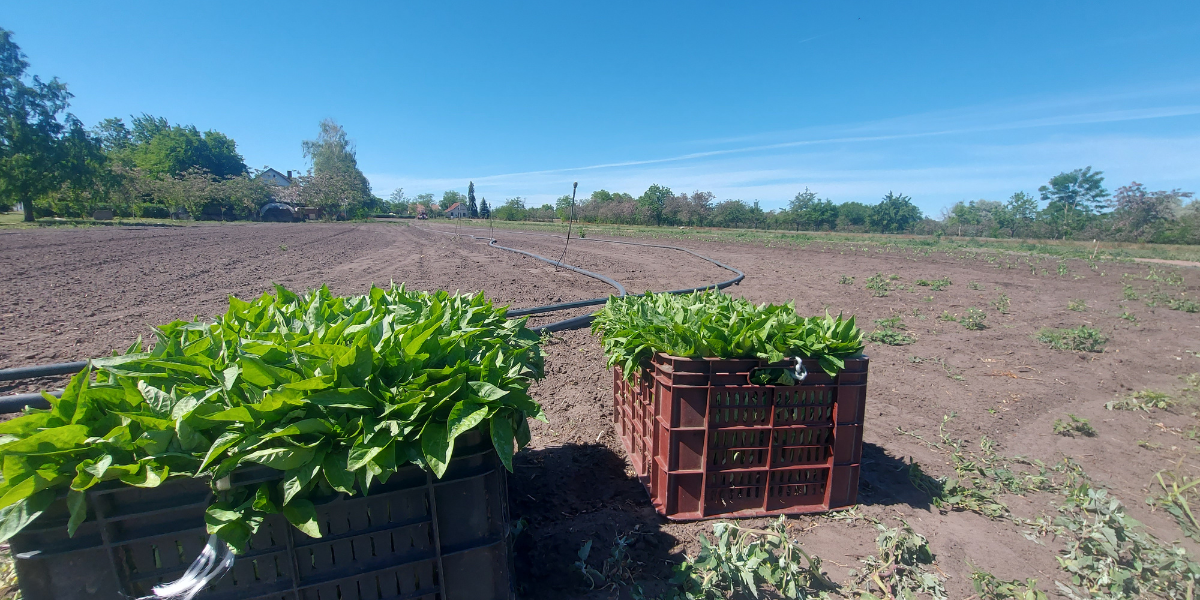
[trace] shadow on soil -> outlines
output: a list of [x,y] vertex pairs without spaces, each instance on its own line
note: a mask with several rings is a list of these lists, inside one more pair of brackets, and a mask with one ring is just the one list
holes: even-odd
[[[574,567],[580,549],[587,540],[593,541],[588,563],[597,568],[609,556],[619,535],[630,535],[629,555],[636,566],[633,574],[651,596],[671,578],[671,565],[679,563],[684,557],[670,552],[678,540],[661,529],[666,520],[656,513],[639,481],[626,473],[625,457],[600,444],[572,444],[518,453],[514,458],[514,474],[509,477],[510,508],[512,521],[524,520],[524,529],[514,538],[517,596],[523,599],[616,598],[612,591],[589,592],[587,579]],[[874,444],[865,443],[860,474],[859,503],[863,505],[907,505],[924,510],[930,509],[929,497],[912,486],[908,478],[907,463]]]
[[664,519],[655,512],[642,486],[635,477],[627,475],[625,457],[600,444],[571,444],[518,453],[514,458],[514,473],[509,478],[510,513],[514,521],[525,520],[524,530],[514,540],[517,591],[520,599],[546,599],[612,597],[611,591],[595,596],[588,594],[588,581],[574,566],[580,549],[587,540],[593,541],[589,562],[597,568],[612,551],[616,537],[632,534],[629,555],[636,566],[635,575],[639,581],[651,582],[671,578],[670,565],[683,559],[669,554],[676,540],[660,530]]
[[864,443],[861,463],[858,503],[865,506],[876,505],[888,506],[902,504],[918,509],[927,511],[931,509],[930,496],[911,485],[908,474],[908,464],[903,459],[890,455],[883,447],[870,443]]

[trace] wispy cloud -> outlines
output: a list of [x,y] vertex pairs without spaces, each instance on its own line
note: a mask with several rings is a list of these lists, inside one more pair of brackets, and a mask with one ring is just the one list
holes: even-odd
[[[806,185],[839,200],[873,201],[890,189],[911,194],[929,213],[952,202],[1034,188],[1057,171],[1091,164],[1110,173],[1110,181],[1162,181],[1162,187],[1193,186],[1200,182],[1200,168],[1194,159],[1200,150],[1200,107],[1195,86],[1179,86],[1150,93],[1145,91],[1089,97],[1037,99],[1022,103],[986,105],[834,127],[762,134],[692,143],[702,148],[673,155],[556,168],[470,176],[478,187],[497,198],[519,195],[538,203],[551,201],[569,187],[568,178],[600,180],[607,189],[637,191],[656,181],[684,190],[706,189],[723,198],[763,199],[766,206],[778,206]],[[410,190],[457,189],[466,176],[419,178],[380,173],[369,176],[379,190],[402,186]],[[1151,122],[1175,118],[1170,129]]]

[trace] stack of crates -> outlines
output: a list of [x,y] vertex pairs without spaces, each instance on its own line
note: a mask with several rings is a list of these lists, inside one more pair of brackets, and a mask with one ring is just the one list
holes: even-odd
[[750,378],[760,368],[794,368],[794,361],[772,364],[756,359],[690,359],[658,354],[628,383],[618,367],[614,372],[614,423],[635,470],[658,512],[675,521],[719,517],[744,517],[817,512],[852,506],[856,501],[861,455],[868,361],[866,356],[845,359],[845,368],[832,377],[820,369],[815,359],[802,360],[807,376],[795,386],[753,385]]

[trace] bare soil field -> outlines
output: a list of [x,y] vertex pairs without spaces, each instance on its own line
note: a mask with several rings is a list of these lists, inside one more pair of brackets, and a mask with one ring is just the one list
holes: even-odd
[[[875,520],[892,528],[903,521],[927,537],[950,598],[969,598],[976,568],[1004,579],[1037,578],[1037,587],[1055,595],[1055,581],[1070,582],[1057,560],[1064,540],[1031,535],[1027,520],[1054,514],[1061,498],[1050,493],[997,496],[1012,513],[991,519],[973,511],[941,510],[908,479],[912,462],[934,477],[956,475],[939,430],[974,453],[986,436],[997,457],[1023,456],[1053,465],[1069,457],[1160,539],[1198,551],[1171,516],[1143,501],[1156,492],[1155,472],[1171,468],[1195,476],[1197,407],[1184,402],[1166,410],[1107,410],[1105,404],[1141,389],[1179,395],[1183,376],[1200,371],[1200,315],[1126,298],[1126,285],[1141,296],[1154,285],[1196,298],[1198,272],[1167,265],[1060,260],[992,250],[927,253],[844,243],[781,247],[688,241],[675,243],[745,271],[747,279],[727,292],[759,302],[795,301],[800,314],[852,313],[866,332],[874,330],[873,320],[899,316],[915,343],[901,346],[868,343],[871,366],[859,508],[837,515],[794,518],[790,527],[806,550],[820,556],[831,580],[845,583],[863,558],[877,552]],[[279,283],[298,290],[328,284],[335,293],[352,294],[395,280],[415,288],[484,291],[495,301],[519,307],[608,295],[613,289],[598,281],[453,234],[444,223],[418,226],[371,223],[19,230],[0,232],[0,368],[85,359],[125,347],[155,324],[224,311],[227,295],[257,296]],[[533,443],[519,454],[509,483],[512,517],[526,522],[516,540],[519,595],[536,599],[630,597],[625,585],[592,590],[573,566],[582,543],[593,540],[592,562],[598,565],[619,535],[632,535],[633,574],[651,595],[663,592],[672,565],[698,550],[698,534],[711,531],[711,522],[674,523],[658,517],[631,471],[611,424],[612,383],[597,341],[582,329],[555,334],[546,341],[547,377],[531,390],[545,408],[551,423],[533,423]],[[730,278],[729,272],[678,251],[573,239],[563,261],[617,278],[631,293],[705,285]],[[1055,350],[1034,339],[1039,329],[1091,326],[1109,337],[1102,353]],[[495,230],[500,244],[558,258],[564,240],[545,234]],[[1097,435],[1059,435],[1053,425],[1071,415],[1089,421]],[[974,308],[984,312],[986,329],[970,330],[955,320]],[[0,387],[0,394],[61,385],[49,379]],[[952,282],[939,292],[917,282],[942,278]],[[867,290],[867,280],[878,273],[881,284]]]

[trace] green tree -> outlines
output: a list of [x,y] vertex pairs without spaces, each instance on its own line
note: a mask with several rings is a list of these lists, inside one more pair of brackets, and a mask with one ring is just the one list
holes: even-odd
[[806,187],[804,191],[797,194],[789,203],[789,207],[785,214],[785,219],[794,225],[797,230],[803,229],[818,230],[825,228],[832,230],[837,227],[838,214],[838,206],[828,199],[819,200],[816,193]]
[[453,190],[449,190],[444,192],[438,206],[444,211],[448,209],[455,203],[466,203],[467,199],[464,195],[459,192]]
[[922,211],[911,202],[911,197],[889,192],[880,203],[872,207],[867,219],[867,224],[872,230],[885,233],[896,233],[908,230],[923,218]]
[[657,226],[661,226],[663,211],[666,201],[674,195],[669,188],[656,184],[652,184],[637,200],[638,207],[644,213],[648,220],[653,220]]
[[502,207],[497,208],[495,212],[498,219],[510,221],[521,220],[525,219],[526,215],[526,209],[524,199],[519,197],[508,198]]
[[482,218],[486,219],[490,219],[491,215],[491,211],[486,201],[486,198],[481,198],[480,203],[479,210],[479,214]]
[[397,188],[390,194],[388,202],[389,202],[388,210],[402,216],[408,213],[409,200],[404,193],[403,188]]
[[80,123],[72,114],[64,113],[72,96],[56,77],[45,83],[35,75],[26,80],[25,73],[29,65],[24,54],[12,39],[12,32],[0,28],[0,205],[23,204],[25,221],[34,221],[34,201],[59,187],[70,178],[70,168],[63,165],[72,163],[71,155],[79,150],[78,144],[89,138]]
[[817,194],[806,187],[803,192],[798,192],[794,198],[789,203],[788,214],[797,232],[803,227],[808,228],[809,211],[813,203],[817,202]]
[[232,139],[217,131],[200,132],[195,126],[173,126],[164,118],[144,114],[131,119],[132,128],[128,128],[120,118],[105,119],[94,130],[94,135],[111,158],[129,167],[134,167],[151,176],[163,174],[175,176],[193,169],[201,169],[221,179],[247,174],[248,170]]
[[1019,231],[1027,232],[1037,215],[1037,200],[1031,195],[1020,191],[1013,194],[1008,201],[1004,204],[1003,209],[995,211],[993,216],[998,226],[1002,229],[1008,230],[1010,237],[1015,237]]
[[1129,185],[1118,188],[1113,198],[1115,206],[1112,229],[1121,239],[1144,242],[1152,240],[1163,230],[1167,222],[1173,219],[1183,204],[1183,200],[1193,197],[1193,193],[1179,190],[1149,192],[1141,183],[1133,182]]
[[468,192],[468,205],[469,217],[476,218],[479,216],[479,212],[475,196],[475,191],[473,182],[470,182]]
[[871,206],[858,202],[850,201],[838,205],[837,229],[860,228],[865,228],[872,209]]
[[557,199],[554,207],[557,218],[566,221],[573,219],[572,210],[572,197],[569,195],[563,195]]
[[1109,194],[1103,186],[1102,171],[1093,172],[1090,166],[1069,172],[1063,172],[1049,180],[1048,185],[1039,187],[1042,201],[1047,202],[1045,212],[1064,239],[1070,236],[1071,232],[1081,227],[1089,217],[1106,208]]
[[321,121],[317,139],[303,141],[302,146],[305,157],[312,161],[311,178],[302,191],[305,202],[322,208],[327,217],[353,217],[362,213],[374,199],[369,183],[357,166],[356,150],[343,128],[331,119]]

